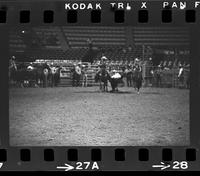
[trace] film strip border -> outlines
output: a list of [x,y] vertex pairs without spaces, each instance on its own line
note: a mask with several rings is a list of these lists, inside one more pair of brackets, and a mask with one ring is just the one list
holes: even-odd
[[[32,170],[36,169],[43,170],[43,169],[50,170],[56,170],[61,168],[58,166],[64,164],[72,167],[70,170],[92,170],[96,171],[101,170],[147,170],[151,171],[152,170],[199,170],[199,164],[195,162],[199,160],[199,155],[198,151],[194,148],[168,148],[164,147],[158,148],[152,148],[144,147],[140,148],[124,147],[112,147],[114,148],[106,147],[94,147],[89,149],[86,147],[82,147],[78,148],[74,147],[66,148],[62,147],[58,148],[50,147],[52,148],[27,148],[11,148],[8,150],[4,149],[0,149],[0,162],[2,165],[0,171],[7,170]],[[89,166],[84,166],[84,164]]]
[[[86,4],[80,1],[66,3],[62,2],[52,3],[43,2],[29,3],[22,2],[16,3],[11,2],[9,3],[0,3],[0,24],[63,24],[77,24],[77,23],[86,25],[91,24],[120,24],[149,24],[153,23],[162,24],[190,24],[199,23],[200,12],[199,11],[200,5],[200,1],[186,1],[182,2],[178,1],[171,2],[171,0],[167,5],[163,5],[163,1],[141,1],[123,1],[123,8],[119,5],[120,3],[109,1],[102,1],[102,3],[95,3],[95,1],[86,1]],[[176,2],[176,5],[172,4]],[[81,4],[84,4],[82,8]]]
[[[144,147],[140,148],[134,147],[97,147],[92,148],[82,147],[75,147],[71,148],[65,147],[54,148],[42,147],[43,148],[15,147],[6,149],[4,148],[0,148],[0,162],[1,170],[56,170],[57,166],[61,165],[68,162],[72,165],[79,162],[83,163],[88,161],[93,162],[98,162],[99,168],[98,170],[160,170],[170,164],[170,168],[166,168],[166,170],[199,170],[199,157],[199,153],[197,148],[182,148]],[[167,8],[162,10],[160,2],[152,2],[148,9],[141,9],[141,2],[135,2],[134,10],[122,10],[114,8],[111,8],[108,1],[101,5],[106,7],[101,10],[89,10],[85,11],[77,10],[67,10],[63,7],[66,5],[62,2],[57,4],[53,3],[48,4],[44,3],[0,3],[0,26],[5,24],[14,25],[25,25],[62,24],[78,25],[105,24],[111,25],[116,24],[122,25],[137,24],[156,24],[160,25],[169,24],[195,24],[199,23],[199,10],[194,8],[194,3],[190,3],[189,7],[184,10]],[[157,165],[158,168],[152,168],[153,164]],[[86,170],[84,167],[78,167],[82,170]],[[91,166],[88,170],[92,170]]]
[[[29,10],[21,10],[19,13],[19,19],[16,21],[19,21],[19,23],[30,23],[31,21],[30,19],[31,15],[31,11]],[[172,14],[173,16],[172,10],[166,9],[161,11],[161,17],[162,23],[172,23]],[[42,15],[43,23],[53,23],[54,21],[54,11],[50,10],[45,10]],[[196,10],[186,10],[185,13],[185,22],[188,23],[195,23],[196,21]],[[69,10],[67,13],[67,23],[77,23],[78,21],[78,11],[76,10]],[[125,11],[123,10],[115,10],[114,13],[114,22],[117,23],[124,23],[125,21]],[[149,19],[149,14],[148,10],[139,10],[138,13],[138,23],[148,23]],[[90,22],[93,23],[101,23],[101,10],[92,10],[91,13]],[[0,10],[0,23],[6,23],[7,21],[7,11],[5,10]]]

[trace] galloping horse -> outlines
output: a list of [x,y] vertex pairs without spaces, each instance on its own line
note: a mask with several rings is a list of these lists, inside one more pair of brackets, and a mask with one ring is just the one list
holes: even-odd
[[139,67],[136,67],[136,68],[133,73],[133,75],[134,87],[138,94],[139,94],[140,88],[142,87],[142,83],[143,79],[141,69],[140,71]]
[[[110,76],[107,70],[105,69],[107,68],[101,68],[100,71],[97,72],[95,76],[95,82],[98,82],[99,80],[100,85],[99,83],[100,89],[100,90],[105,91],[107,92],[108,90],[108,81],[110,78]],[[102,84],[103,82],[103,86]]]

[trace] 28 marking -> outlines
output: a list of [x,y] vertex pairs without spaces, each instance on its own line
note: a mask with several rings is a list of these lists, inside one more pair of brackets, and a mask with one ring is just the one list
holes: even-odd
[[161,163],[157,165],[152,165],[153,168],[159,168],[160,170],[164,170],[168,168],[169,168],[177,170],[183,170],[188,169],[189,165],[188,167],[188,162],[186,161],[175,161],[171,164],[167,163],[169,164],[167,164],[163,162],[159,162]]
[[180,161],[174,161],[173,163],[173,167],[171,168],[176,169],[184,169],[182,170],[187,169],[188,169],[188,162],[187,161],[183,161],[179,162]]

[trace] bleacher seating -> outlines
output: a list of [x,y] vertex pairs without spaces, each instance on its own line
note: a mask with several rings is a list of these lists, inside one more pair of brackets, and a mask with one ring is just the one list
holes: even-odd
[[9,46],[11,50],[12,52],[12,50],[15,51],[22,50],[22,51],[26,49],[26,44],[25,44],[21,35],[22,34],[21,31],[13,30],[14,31],[10,32],[9,39]]
[[[95,49],[94,59],[99,60],[103,53],[109,60],[125,63],[133,60],[137,57],[147,59],[149,56],[146,51],[149,47],[154,49],[158,47],[168,48],[170,46],[173,48],[180,47],[188,45],[189,41],[187,33],[189,32],[184,28],[152,27],[145,28],[143,27],[128,27],[123,27],[115,26],[117,27],[105,26],[67,26],[57,27],[53,26],[49,27],[41,26],[43,27],[36,27],[23,29],[13,29],[10,33],[10,41],[9,43],[12,55],[15,55],[17,59],[23,60],[31,59],[29,60],[40,59],[65,59],[72,60],[70,59],[78,60],[87,59],[90,55],[88,48],[88,39],[92,40],[92,45]],[[174,60],[174,57],[170,55],[162,55],[158,60]],[[188,54],[178,55],[180,60],[189,62]]]
[[40,27],[38,28],[33,28],[33,30],[35,33],[37,37],[42,45],[43,46],[46,48],[61,48],[60,42],[58,38],[58,36],[59,28],[57,27],[50,27],[48,28],[44,27]]
[[190,42],[188,41],[190,41],[188,33],[189,32],[187,28],[183,27],[178,27],[174,28],[168,27],[133,27],[132,30],[132,35],[135,45],[163,46],[169,46],[189,46]]
[[65,51],[57,49],[51,50],[53,49],[37,49],[29,50],[25,53],[16,53],[15,55],[17,59],[17,60],[22,61],[27,61],[29,59],[31,61],[33,61],[37,59],[44,59],[61,60],[82,60],[82,59],[88,51],[89,50],[82,48],[78,48],[80,49],[69,49]]
[[[136,57],[141,58],[142,58],[142,47],[140,46],[133,46],[131,49],[127,48],[115,50],[116,49],[105,50],[105,52],[103,52],[103,53],[109,60],[113,60],[114,61],[119,60],[123,61],[123,60],[127,61],[126,60],[130,61],[135,59]],[[95,60],[99,60],[101,57],[102,56],[102,52],[98,52],[100,53],[96,56]]]
[[90,39],[92,40],[93,46],[98,47],[102,47],[118,46],[122,46],[126,45],[126,37],[125,28],[123,27],[104,27],[100,26],[96,27],[80,26],[68,26],[66,27],[62,27],[66,39],[71,47],[87,47],[87,40]]

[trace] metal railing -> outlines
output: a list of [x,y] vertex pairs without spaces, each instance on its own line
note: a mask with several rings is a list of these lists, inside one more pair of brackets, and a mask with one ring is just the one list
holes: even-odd
[[[188,67],[183,69],[183,72],[180,77],[178,77],[180,68],[176,67],[170,68],[161,68],[157,66],[148,66],[142,65],[143,85],[145,87],[173,87],[175,88],[180,87],[185,88],[189,88],[190,70]],[[99,65],[91,64],[86,70],[86,72],[88,80],[88,85],[93,86],[97,85],[97,83],[95,83],[95,74],[97,73]],[[72,73],[70,72],[73,66],[70,62],[69,66],[67,63],[59,64],[58,62],[57,64],[63,67],[65,67],[68,72],[68,75],[71,75],[66,79],[72,80]],[[112,68],[110,69],[114,69],[121,73],[125,71],[123,69],[127,66],[121,64],[117,65],[116,64],[114,65],[109,65],[107,66]],[[126,86],[127,79],[132,79],[134,77],[129,76],[129,78],[128,78],[126,74],[124,72],[124,80]],[[81,79],[80,82],[84,81],[83,80],[81,75]],[[61,74],[60,73],[61,79],[64,79],[66,78],[62,78]],[[29,61],[24,64],[29,64]],[[71,81],[68,82],[71,84]]]

